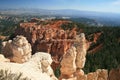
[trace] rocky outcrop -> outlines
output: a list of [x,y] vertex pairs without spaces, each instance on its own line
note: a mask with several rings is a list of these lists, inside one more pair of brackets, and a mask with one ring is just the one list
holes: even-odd
[[82,34],[76,36],[76,40],[73,46],[69,48],[65,55],[63,55],[63,58],[61,62],[61,70],[60,68],[61,72],[61,75],[59,79],[60,80],[108,80],[108,71],[103,69],[99,69],[95,72],[90,73],[88,74],[84,74],[84,71],[81,69],[84,68],[85,63],[86,59],[86,55],[88,47],[87,49],[87,45],[84,33],[80,33]]
[[53,59],[54,59],[52,65],[53,69],[55,70],[58,66],[60,62],[62,57],[71,46],[74,43],[75,39],[74,39],[76,35],[76,33],[75,29],[67,31],[64,30],[60,27],[64,24],[68,24],[72,22],[64,20],[49,20],[51,21],[47,20],[49,21],[42,21],[34,22],[22,23],[21,22],[20,27],[17,28],[15,32],[16,35],[24,35],[27,39],[30,44],[31,44],[32,48],[32,53],[34,54],[36,52],[46,52],[51,54]]
[[77,69],[74,75],[76,78],[76,80],[87,80],[87,77],[82,69]]
[[97,72],[98,76],[97,80],[108,80],[108,70],[102,69],[98,69]]
[[62,77],[64,75],[69,76],[73,76],[73,74],[76,70],[76,66],[75,62],[76,58],[76,48],[72,46],[66,53],[63,57],[62,61],[61,62],[61,70],[60,68],[61,72]]
[[[67,41],[67,39],[70,39],[70,40],[73,39],[75,36],[76,35],[76,32],[75,31],[72,31],[72,32],[67,32],[60,28],[60,27],[62,24],[69,23],[68,21],[45,21],[45,22],[40,22],[39,24],[38,23],[30,23],[30,22],[29,23],[21,23],[19,28],[17,28],[15,33],[16,35],[24,35],[31,44],[32,46],[33,53],[37,52],[37,51],[49,52],[50,53],[56,54],[56,50],[60,50],[60,51],[57,51],[58,52],[64,53],[64,49],[60,49],[61,48],[64,47],[65,45],[63,45],[65,42],[68,42],[71,43],[70,41]],[[57,48],[57,49],[53,49],[53,48]],[[71,35],[68,34],[71,33]],[[61,52],[61,50],[63,51]],[[60,43],[60,42],[62,42]],[[62,44],[60,45],[60,44]],[[59,49],[58,48],[59,48]]]
[[4,40],[8,38],[7,36],[1,36],[0,34],[0,40]]
[[114,69],[110,70],[109,75],[109,80],[120,80],[120,68],[116,69]]
[[[59,80],[118,80],[120,79],[119,77],[120,71],[119,69],[115,69],[111,70],[108,78],[108,71],[103,69],[99,69],[95,72],[90,72],[92,73],[85,74],[82,68],[84,68],[86,57],[87,50],[89,49],[91,44],[96,44],[102,33],[103,32],[99,32],[91,35],[90,36],[88,40],[85,39],[85,35],[86,34],[82,33],[79,35],[76,34],[76,27],[71,30],[64,30],[60,27],[64,24],[68,24],[72,22],[68,21],[58,20],[50,20],[42,21],[39,19],[34,18],[29,22],[25,23],[21,23],[19,27],[15,30],[15,35],[24,35],[22,36],[18,36],[12,40],[7,41],[2,43],[3,45],[2,50],[2,54],[3,52],[4,56],[0,54],[0,72],[1,70],[5,72],[6,72],[6,68],[12,75],[14,74],[19,75],[21,72],[24,79],[26,77],[32,80],[57,80],[57,79],[54,75],[53,70],[58,69],[58,65],[60,68],[61,74],[59,78]],[[93,49],[91,48],[89,52],[95,52],[101,49],[103,45],[104,44],[98,44],[98,46]],[[1,36],[1,40],[5,39]],[[33,56],[30,54],[34,54]],[[15,80],[13,79],[9,78],[12,80]],[[7,73],[6,73],[6,74],[10,75]],[[32,51],[31,49],[32,46]],[[1,73],[0,76],[1,78]]]
[[80,37],[77,37],[77,40],[75,44],[77,52],[76,60],[76,64],[77,68],[81,68],[80,69],[84,67],[86,59],[86,55],[87,51],[86,44],[85,34],[83,33],[79,34],[81,35],[77,35]]
[[95,72],[87,74],[87,80],[97,80],[97,76],[99,76],[95,73],[97,72]]
[[86,58],[84,57],[86,57],[86,53],[87,49],[86,46],[86,42],[84,33],[79,34],[81,35],[76,36],[76,40],[73,46],[71,46],[68,50],[64,56],[63,54],[63,58],[61,62],[61,69],[60,69],[61,71],[61,75],[60,80],[64,80],[65,79],[69,80],[71,77],[71,80],[72,80],[72,78],[75,80],[77,80],[77,77],[85,75],[84,74],[84,73],[82,69],[84,67]]
[[[50,66],[52,62],[52,60],[50,54],[41,52],[37,52],[39,53],[35,53],[29,61],[22,64],[14,63],[12,63],[0,62],[0,70],[4,71],[7,70],[11,73],[10,74],[13,74],[20,75],[20,73],[22,73],[21,77],[23,78],[27,78],[26,77],[31,80],[56,80],[58,79],[54,76],[53,71]],[[8,75],[9,75],[9,74],[5,73]]]
[[12,40],[7,41],[2,43],[3,47],[2,48],[2,53],[5,57],[9,58],[11,62],[23,63],[24,62],[28,61],[31,57],[31,53],[32,49],[31,51],[31,46],[28,42],[25,37],[21,36],[18,36]]
[[108,80],[108,71],[103,69],[99,69],[95,72],[87,74],[87,80]]
[[[86,74],[85,75],[83,70],[78,70],[80,71],[77,70],[75,74],[72,76],[68,78],[67,77],[65,78],[66,77],[59,79],[62,80],[108,80],[108,71],[103,69],[99,69],[95,72],[93,72]],[[112,79],[109,80],[120,80],[118,79],[114,79],[116,78]]]

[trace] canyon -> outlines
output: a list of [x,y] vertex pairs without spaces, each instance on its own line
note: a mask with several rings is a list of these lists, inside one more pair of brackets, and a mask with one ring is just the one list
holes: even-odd
[[[16,74],[21,73],[24,75],[21,77],[27,77],[31,79],[32,80],[78,80],[119,80],[119,76],[115,76],[120,74],[120,69],[114,70],[115,69],[111,70],[108,74],[108,70],[102,69],[95,70],[97,71],[86,74],[84,73],[83,69],[85,65],[86,59],[86,55],[89,48],[92,43],[96,43],[97,40],[102,33],[99,33],[93,34],[94,38],[92,41],[87,40],[85,34],[83,33],[77,33],[76,25],[73,25],[74,28],[70,30],[65,30],[61,28],[62,25],[72,23],[71,21],[61,20],[48,20],[44,21],[37,19],[32,19],[30,22],[20,23],[19,27],[18,27],[15,32],[15,36],[16,37],[11,40],[6,41],[2,43],[2,53],[0,56],[0,66],[4,66],[5,67],[0,67],[0,70],[4,70],[7,69],[11,71],[11,73],[15,73]],[[57,79],[54,74],[53,71],[55,71],[60,65],[60,73],[61,71],[60,77]],[[91,50],[91,52],[95,52],[97,50]],[[101,48],[102,44],[100,44]]]

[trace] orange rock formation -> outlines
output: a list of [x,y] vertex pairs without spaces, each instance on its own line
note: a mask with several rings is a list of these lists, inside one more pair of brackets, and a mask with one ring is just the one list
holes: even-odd
[[61,28],[61,27],[63,24],[67,24],[71,23],[70,21],[62,20],[47,20],[45,21],[30,22],[24,23],[20,23],[20,26],[16,29],[15,34],[18,35],[22,35],[26,37],[29,42],[32,46],[33,54],[36,52],[47,52],[51,54],[54,60],[53,64],[54,63],[56,63],[55,65],[51,65],[55,68],[57,64],[58,64],[60,64],[55,62],[60,62],[60,60],[62,57],[70,47],[73,43],[75,39],[74,39],[76,35],[76,31],[75,27],[74,29],[70,31],[66,31]]

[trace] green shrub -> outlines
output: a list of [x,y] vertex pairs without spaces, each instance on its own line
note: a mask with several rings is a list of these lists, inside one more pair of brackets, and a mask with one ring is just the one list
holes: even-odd
[[61,73],[60,72],[60,67],[58,67],[54,72],[55,76],[58,78],[59,78]]
[[19,75],[11,73],[11,71],[5,70],[0,70],[0,80],[30,80],[32,79],[28,79],[27,77],[25,78],[20,77],[22,76],[22,73],[19,74]]

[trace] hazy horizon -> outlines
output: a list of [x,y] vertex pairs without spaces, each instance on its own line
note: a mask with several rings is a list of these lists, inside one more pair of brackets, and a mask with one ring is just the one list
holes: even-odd
[[0,0],[0,8],[3,9],[16,8],[14,9],[21,8],[27,8],[25,9],[31,8],[35,8],[44,9],[53,10],[68,9],[80,10],[87,11],[103,12],[119,13],[120,13],[120,0],[90,0],[92,1],[88,0]]

